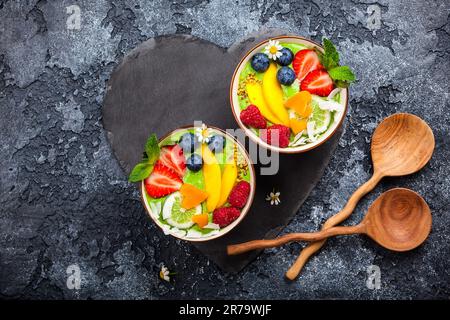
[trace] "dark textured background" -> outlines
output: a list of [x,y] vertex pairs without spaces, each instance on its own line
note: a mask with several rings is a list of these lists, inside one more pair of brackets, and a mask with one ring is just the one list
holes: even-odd
[[[367,8],[373,1],[348,1],[330,4],[326,1],[198,1],[131,1],[102,0],[98,1],[0,1],[0,298],[287,298],[346,298],[371,299],[450,298],[450,249],[449,240],[450,153],[448,145],[450,122],[449,110],[450,30],[448,1],[380,1],[375,4],[381,8],[381,29],[367,29]],[[433,212],[433,231],[426,244],[413,252],[397,254],[382,249],[366,238],[356,236],[331,239],[322,252],[312,259],[296,282],[284,281],[283,274],[294,260],[302,244],[293,244],[267,251],[237,276],[223,273],[189,244],[165,236],[146,218],[135,186],[128,184],[106,140],[101,121],[101,106],[105,90],[105,82],[124,54],[146,39],[162,34],[189,33],[226,47],[251,32],[271,26],[318,40],[327,35],[338,45],[343,61],[355,68],[359,81],[351,89],[350,109],[340,143],[322,179],[284,232],[317,229],[326,218],[340,210],[353,190],[370,176],[369,140],[379,120],[398,111],[418,114],[432,126],[436,140],[436,151],[429,165],[419,173],[405,178],[386,179],[360,204],[348,223],[358,222],[367,207],[381,192],[395,186],[405,186],[418,191],[428,202]],[[78,3],[82,12],[81,31],[66,30],[66,6]],[[66,286],[66,267],[78,263],[82,272],[81,290],[69,290]],[[381,268],[381,290],[369,290],[365,285],[367,267],[373,263]],[[158,280],[159,263],[164,263],[177,274],[171,284]],[[302,181],[292,181],[293,188]]]

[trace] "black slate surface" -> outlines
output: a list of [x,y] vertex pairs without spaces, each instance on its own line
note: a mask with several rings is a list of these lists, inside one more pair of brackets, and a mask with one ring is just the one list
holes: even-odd
[[[224,129],[236,129],[237,125],[231,111],[229,97],[231,78],[235,68],[246,51],[264,39],[284,32],[273,31],[251,36],[232,46],[230,50],[223,49],[214,44],[195,37],[179,35],[154,38],[143,43],[126,56],[124,60],[112,74],[107,86],[107,91],[103,108],[103,122],[114,152],[127,174],[140,159],[146,139],[153,132],[162,137],[170,131],[187,124],[194,125],[195,120]],[[252,207],[243,221],[234,229],[224,236],[207,242],[194,244],[198,249],[227,272],[238,272],[257,256],[258,251],[231,257],[226,255],[226,245],[267,237],[274,237],[290,220],[295,214],[323,173],[340,135],[340,130],[332,139],[313,151],[302,154],[276,156],[272,161],[278,162],[279,170],[274,170],[276,175],[264,175],[260,168],[261,164],[256,154],[254,160],[256,168],[256,191]],[[281,205],[271,206],[265,198],[274,189],[283,194]],[[254,146],[248,150],[257,150]]]
[[[224,4],[221,0],[152,1],[134,0],[77,0],[82,20],[80,30],[67,30],[67,9],[74,1],[0,1],[0,298],[133,299],[326,299],[450,299],[450,248],[448,244],[450,200],[449,96],[450,88],[450,22],[448,1],[353,1],[242,1]],[[304,245],[295,243],[266,251],[236,275],[224,272],[190,244],[167,237],[145,216],[136,187],[126,182],[126,176],[113,153],[102,125],[102,107],[107,81],[125,54],[149,38],[180,33],[189,33],[227,48],[252,31],[271,27],[281,28],[317,41],[327,35],[337,46],[342,62],[351,66],[359,79],[350,89],[350,109],[341,139],[321,179],[283,232],[317,230],[326,219],[341,209],[355,188],[369,178],[372,171],[369,142],[373,130],[382,119],[395,112],[409,112],[419,116],[432,126],[436,141],[436,149],[430,162],[423,170],[411,176],[383,180],[376,189],[362,200],[346,224],[359,223],[369,204],[391,187],[407,187],[420,193],[430,206],[433,216],[432,234],[421,248],[404,254],[390,253],[361,236],[340,237],[329,240],[321,252],[311,259],[296,282],[284,281],[283,276]],[[79,265],[81,273],[81,289],[67,289],[67,267],[74,264]],[[370,265],[379,266],[381,273],[381,289],[369,289],[366,285]],[[169,284],[158,279],[158,273],[161,262],[177,273]],[[378,9],[380,20],[369,18]]]

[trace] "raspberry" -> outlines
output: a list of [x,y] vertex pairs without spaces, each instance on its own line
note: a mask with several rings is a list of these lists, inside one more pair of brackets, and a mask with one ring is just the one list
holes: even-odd
[[213,215],[213,223],[217,224],[221,227],[224,227],[228,225],[238,218],[240,214],[240,212],[237,208],[231,207],[222,207],[224,208],[219,208],[214,210]]
[[248,198],[250,191],[250,185],[248,182],[244,181],[240,181],[234,187],[231,192],[228,199],[229,204],[235,207],[240,208],[244,207],[248,199]]
[[[283,148],[287,147],[289,145],[290,129],[283,125],[277,124],[271,126],[266,129],[268,130],[263,130],[260,132],[260,136],[262,140],[269,144]],[[278,136],[278,139],[275,138]]]
[[240,113],[240,118],[243,124],[254,128],[264,129],[267,125],[266,119],[262,116],[260,110],[254,105],[250,105]]

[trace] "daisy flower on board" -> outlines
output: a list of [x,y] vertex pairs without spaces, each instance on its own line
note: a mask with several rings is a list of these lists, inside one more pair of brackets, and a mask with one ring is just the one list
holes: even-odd
[[266,201],[269,201],[271,205],[277,205],[281,202],[280,197],[280,193],[278,190],[276,193],[274,189],[268,196],[267,194]]

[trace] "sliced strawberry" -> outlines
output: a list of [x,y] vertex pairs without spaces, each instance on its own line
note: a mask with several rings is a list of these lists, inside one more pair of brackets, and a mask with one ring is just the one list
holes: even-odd
[[160,162],[167,167],[171,169],[181,177],[184,175],[186,168],[185,159],[182,148],[177,144],[170,146],[166,146],[161,148],[159,162]]
[[292,64],[293,68],[298,80],[302,81],[308,73],[314,70],[318,69],[322,69],[324,67],[320,63],[319,57],[318,57],[317,53],[313,50],[308,49],[304,49],[297,52],[293,60]]
[[328,96],[334,88],[332,79],[330,77],[327,71],[323,70],[314,70],[307,74],[307,75],[301,83],[300,87],[302,91],[305,90],[311,93],[311,94],[315,94],[321,96]]
[[183,183],[180,177],[171,169],[165,166],[159,162],[157,162],[154,167],[152,172],[148,178],[144,180],[146,190],[149,195],[154,198],[159,198],[167,195],[179,190]]

